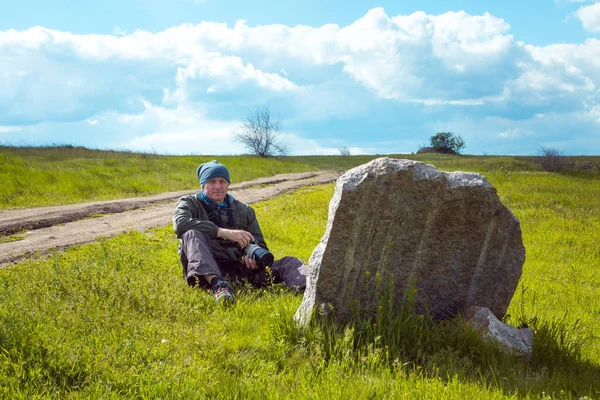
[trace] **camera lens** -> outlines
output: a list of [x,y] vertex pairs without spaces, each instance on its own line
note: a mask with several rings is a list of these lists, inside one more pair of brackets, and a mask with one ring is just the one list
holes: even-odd
[[262,248],[258,245],[253,242],[247,246],[245,256],[256,261],[258,267],[262,269],[273,264],[274,260],[274,256],[267,250]]

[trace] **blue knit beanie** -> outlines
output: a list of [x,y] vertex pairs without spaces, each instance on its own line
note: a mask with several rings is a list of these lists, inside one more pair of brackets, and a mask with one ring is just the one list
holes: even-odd
[[204,184],[212,179],[219,177],[225,179],[229,183],[231,183],[228,169],[226,167],[215,160],[202,164],[198,167],[196,172],[200,182],[200,186],[204,186]]

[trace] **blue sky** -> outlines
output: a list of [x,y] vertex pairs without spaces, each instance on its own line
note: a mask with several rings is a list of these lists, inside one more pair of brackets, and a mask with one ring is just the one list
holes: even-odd
[[240,154],[246,150],[232,137],[247,112],[257,106],[267,105],[282,120],[285,139],[291,144],[292,154],[339,154],[339,148],[347,147],[355,154],[413,153],[436,132],[449,131],[462,136],[467,142],[466,154],[534,154],[540,146],[551,146],[572,155],[600,153],[600,2],[580,0],[486,1],[261,1],[172,0],[74,1],[0,0],[0,143],[18,145],[74,144],[93,148],[147,151],[168,154]]

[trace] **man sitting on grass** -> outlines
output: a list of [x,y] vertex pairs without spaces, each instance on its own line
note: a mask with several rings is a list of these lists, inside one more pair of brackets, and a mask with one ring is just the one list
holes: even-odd
[[[199,194],[180,197],[173,218],[174,230],[180,241],[179,252],[182,265],[184,278],[190,286],[208,287],[213,291],[217,303],[234,303],[235,297],[229,281],[245,280],[256,286],[264,285],[267,281],[266,264],[271,264],[269,274],[273,283],[283,282],[287,286],[301,290],[305,289],[308,267],[296,258],[287,257],[273,262],[253,209],[248,205],[234,198],[228,191],[230,183],[230,175],[227,168],[215,160],[200,165],[196,171],[202,190]],[[264,253],[262,258],[245,256],[245,249],[254,243],[260,247],[256,253]]]

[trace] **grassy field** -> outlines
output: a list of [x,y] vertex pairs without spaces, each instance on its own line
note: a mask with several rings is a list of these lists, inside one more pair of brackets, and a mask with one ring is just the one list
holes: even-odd
[[[199,164],[216,158],[228,167],[234,183],[282,173],[303,172],[320,169],[346,170],[369,161],[380,156],[318,156],[261,158],[250,156],[165,156],[153,154],[91,150],[79,147],[62,146],[52,147],[18,147],[0,146],[0,206],[0,210],[5,209],[57,205],[149,195],[168,191],[191,190],[198,188],[198,182],[194,172]],[[532,157],[458,156],[439,154],[397,154],[390,157],[411,159],[429,163],[448,171],[464,170],[480,172],[540,171]],[[578,170],[570,171],[570,175],[600,178],[600,159],[592,157],[569,157],[570,162],[577,167],[587,162],[592,169],[584,173]]]
[[[507,321],[515,325],[526,322],[536,330],[534,354],[530,361],[509,357],[484,344],[458,320],[438,325],[414,314],[406,307],[391,317],[384,306],[375,324],[359,320],[340,328],[326,322],[315,323],[302,333],[291,322],[302,297],[276,286],[260,290],[240,288],[236,308],[220,309],[208,293],[188,288],[182,279],[176,253],[177,242],[170,227],[140,233],[134,232],[52,255],[46,260],[28,261],[0,271],[0,398],[433,398],[437,399],[558,398],[600,398],[600,249],[597,244],[600,233],[600,185],[597,175],[575,172],[563,175],[540,172],[528,160],[505,157],[432,157],[426,161],[446,170],[475,170],[484,174],[496,187],[502,200],[521,221],[527,257],[521,282],[510,307]],[[324,232],[333,185],[309,188],[255,205],[265,235],[275,256],[294,255],[306,261]],[[325,158],[293,158],[295,163],[320,168],[363,162],[360,157],[333,157],[328,166]]]
[[[213,160],[214,156],[163,156],[150,154],[92,150],[72,147],[21,148],[0,146],[0,201],[0,209],[56,205],[148,195],[162,192],[195,189],[199,186],[195,173],[197,167],[200,163]],[[316,168],[287,159],[277,160],[243,156],[239,157],[219,156],[218,160],[228,166],[233,183],[289,172],[305,172]]]

